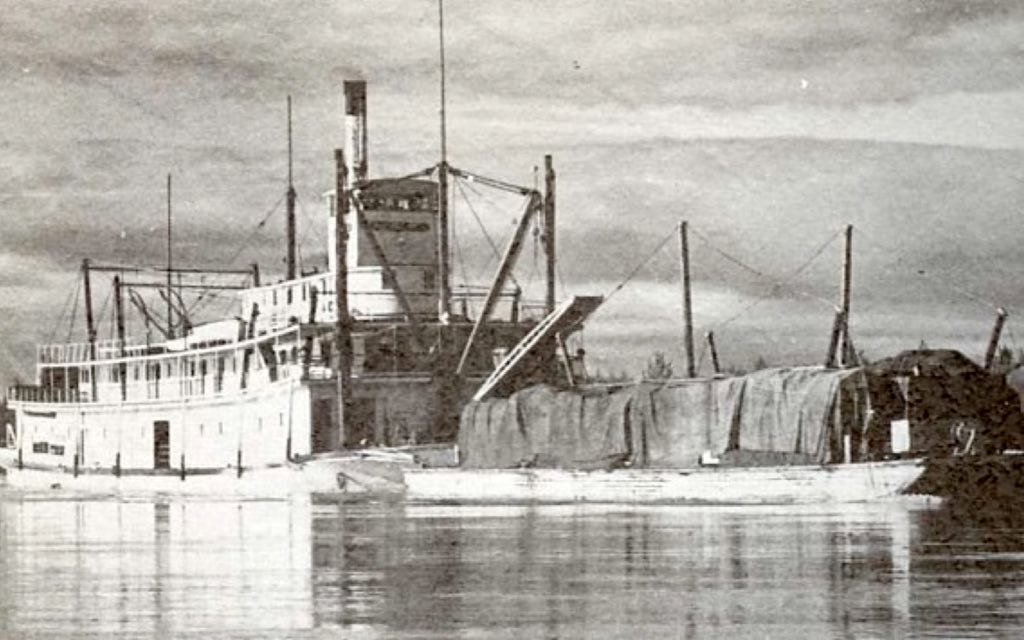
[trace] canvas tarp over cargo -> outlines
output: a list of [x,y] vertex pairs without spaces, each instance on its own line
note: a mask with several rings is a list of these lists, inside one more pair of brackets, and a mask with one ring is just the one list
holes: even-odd
[[744,453],[774,455],[775,461],[828,462],[842,456],[842,433],[851,433],[855,448],[863,441],[868,389],[860,370],[835,371],[816,368],[767,369],[739,377],[640,384],[582,391],[558,391],[546,386],[531,387],[508,397],[470,403],[462,413],[458,440],[462,466],[473,468],[506,468],[520,466],[579,468],[610,466],[627,461],[634,467],[695,467],[703,451],[742,460]]

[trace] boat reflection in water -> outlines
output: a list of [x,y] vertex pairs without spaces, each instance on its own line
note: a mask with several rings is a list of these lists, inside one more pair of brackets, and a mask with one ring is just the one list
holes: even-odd
[[288,502],[209,502],[131,503],[35,499],[0,492],[0,637],[76,637],[85,634],[167,637],[184,635],[292,637],[495,637],[763,637],[900,636],[927,632],[958,636],[1006,632],[1024,625],[1020,545],[989,547],[979,530],[956,528],[943,513],[890,505],[786,508],[602,507],[592,506],[486,507]]

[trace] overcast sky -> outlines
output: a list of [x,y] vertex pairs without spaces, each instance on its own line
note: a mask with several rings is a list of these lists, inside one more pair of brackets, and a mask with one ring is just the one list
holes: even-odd
[[[529,185],[544,153],[553,153],[559,176],[560,270],[566,292],[607,294],[685,218],[692,228],[697,333],[714,328],[724,362],[745,367],[759,354],[776,364],[821,361],[838,292],[841,229],[855,225],[854,340],[870,357],[883,357],[925,341],[980,357],[998,304],[1011,311],[1006,345],[1024,347],[1020,204],[1024,203],[1024,4],[1007,0],[678,2],[653,0],[619,2],[447,0],[450,160],[457,166]],[[429,165],[437,159],[437,3],[425,0],[266,2],[43,2],[4,0],[0,20],[0,353],[0,380],[31,376],[35,343],[83,336],[58,323],[82,258],[152,264],[163,262],[164,175],[175,174],[175,262],[219,266],[259,261],[266,273],[283,271],[283,213],[256,227],[281,198],[285,173],[284,101],[289,93],[295,101],[295,158],[304,266],[319,265],[325,246],[320,194],[331,186],[331,151],[341,143],[341,81],[356,78],[369,81],[371,175],[400,175]],[[634,371],[653,350],[666,350],[681,369],[677,257],[673,239],[599,311],[584,334],[585,346],[602,369]],[[487,247],[457,200],[459,244],[471,256]],[[495,238],[505,237],[515,211],[479,209]],[[518,277],[531,279],[530,250]]]

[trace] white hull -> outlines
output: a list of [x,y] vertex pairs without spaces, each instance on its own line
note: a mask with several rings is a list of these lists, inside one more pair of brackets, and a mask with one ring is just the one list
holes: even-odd
[[18,468],[15,450],[0,448],[0,466],[6,470],[5,485],[28,490],[59,490],[125,497],[163,495],[279,499],[312,494],[336,497],[401,497],[410,502],[447,503],[507,503],[712,504],[760,505],[849,503],[879,501],[900,495],[921,476],[925,468],[921,460],[818,466],[793,466],[675,470],[628,469],[585,471],[546,469],[417,469],[404,458],[372,453],[340,455],[269,467],[244,469],[240,477],[235,469],[187,474],[184,480],[177,474],[149,474],[75,473],[65,469]]
[[653,470],[575,471],[544,469],[489,470],[415,469],[405,471],[406,500],[424,502],[491,503],[572,503],[577,502],[639,504],[737,504],[746,505],[868,502],[896,497],[921,476],[925,468],[921,460],[820,466],[794,466],[675,470]]
[[304,462],[244,469],[240,476],[234,468],[213,471],[189,472],[183,480],[179,473],[127,473],[117,476],[109,470],[82,472],[75,476],[74,471],[60,468],[18,467],[16,450],[0,448],[0,485],[32,492],[61,492],[94,496],[109,496],[128,499],[161,496],[174,496],[214,498],[287,499],[300,496],[321,495],[332,497],[361,496],[383,496],[402,492],[400,465],[393,462],[341,456],[312,459]]

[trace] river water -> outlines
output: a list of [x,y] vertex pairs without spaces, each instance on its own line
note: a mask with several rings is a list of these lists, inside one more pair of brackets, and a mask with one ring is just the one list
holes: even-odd
[[1011,518],[979,519],[973,511],[889,505],[822,508],[603,507],[599,506],[491,507],[285,502],[180,501],[130,502],[15,493],[0,487],[0,638],[174,637],[355,638],[634,638],[1021,637],[1024,633],[1024,529]]

